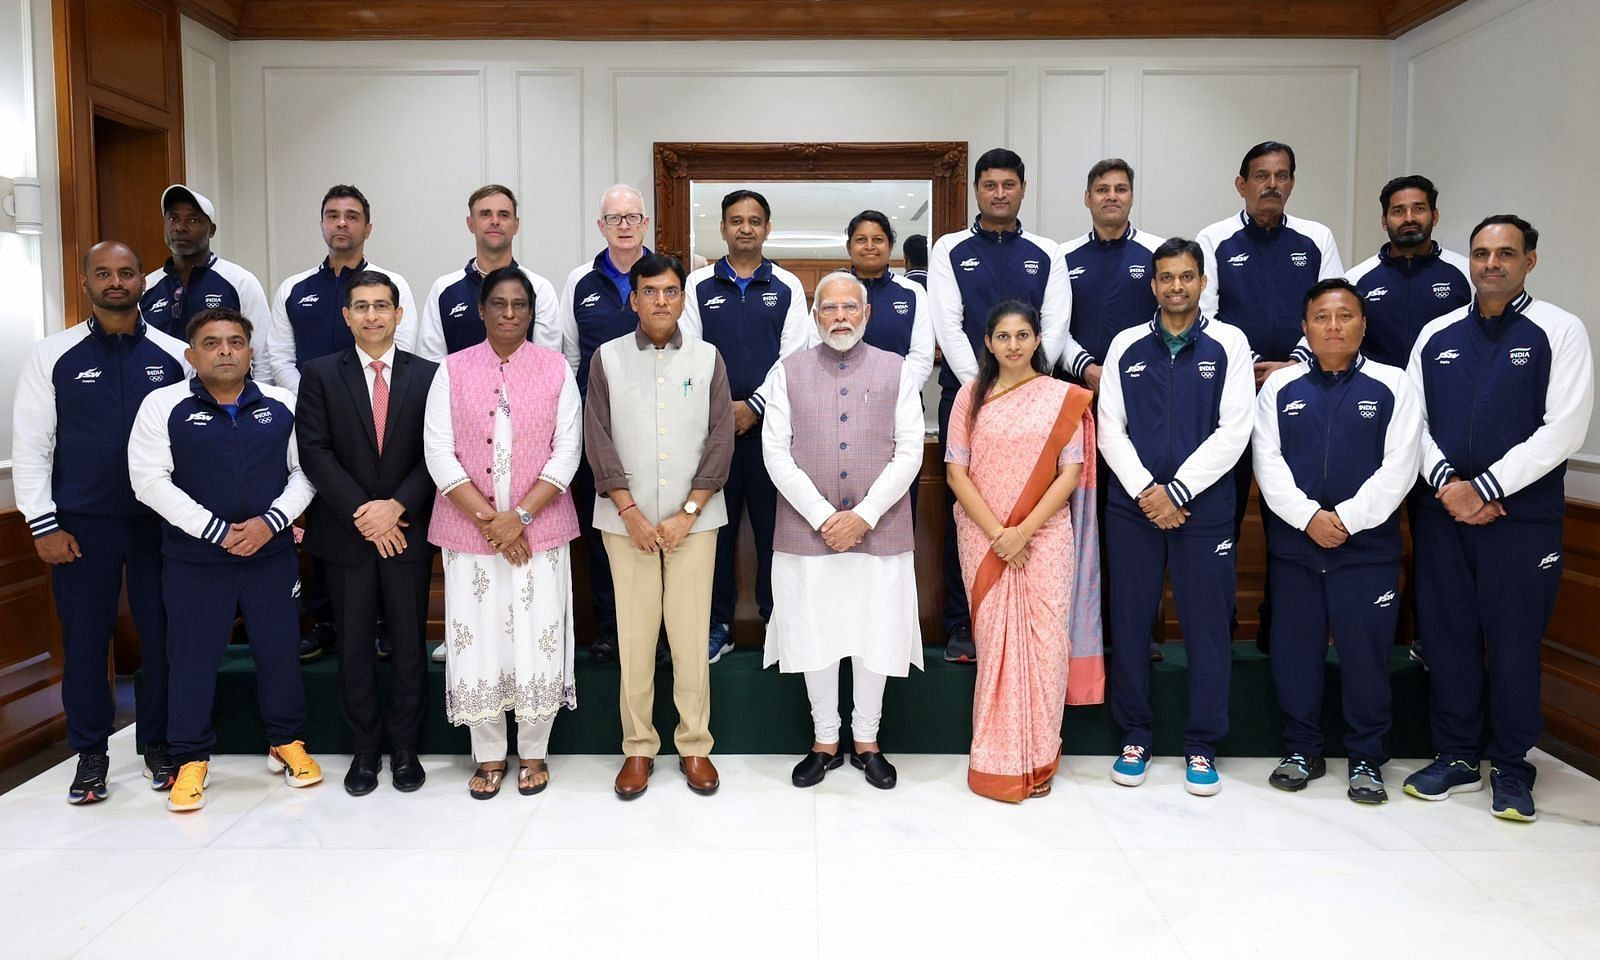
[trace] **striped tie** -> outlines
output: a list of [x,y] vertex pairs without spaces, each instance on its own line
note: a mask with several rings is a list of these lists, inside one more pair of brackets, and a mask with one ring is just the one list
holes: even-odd
[[389,387],[384,378],[383,371],[386,365],[382,361],[374,360],[369,364],[375,373],[372,392],[372,410],[378,451],[381,456],[383,448],[389,401]]

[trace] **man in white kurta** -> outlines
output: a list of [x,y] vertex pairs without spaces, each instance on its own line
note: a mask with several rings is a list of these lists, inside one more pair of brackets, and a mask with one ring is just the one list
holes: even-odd
[[780,361],[769,379],[763,446],[765,464],[779,494],[773,565],[774,609],[767,633],[765,664],[805,674],[816,742],[792,773],[795,786],[810,787],[840,765],[839,663],[852,658],[854,764],[874,787],[893,788],[897,775],[876,744],[887,676],[906,677],[922,660],[913,556],[912,511],[908,493],[922,463],[924,424],[920,400],[921,382],[899,356],[861,342],[870,314],[865,287],[850,274],[830,274],[818,285],[812,314],[823,342]]

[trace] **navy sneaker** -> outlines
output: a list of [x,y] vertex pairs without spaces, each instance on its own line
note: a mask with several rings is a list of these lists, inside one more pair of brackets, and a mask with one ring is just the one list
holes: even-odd
[[957,663],[975,663],[977,658],[975,646],[970,627],[967,623],[960,623],[949,631],[944,658],[946,662]]
[[1478,763],[1461,760],[1446,762],[1437,757],[1429,765],[1407,777],[1403,784],[1403,791],[1410,796],[1432,801],[1442,800],[1455,793],[1472,792],[1483,789],[1483,781]]
[[1114,762],[1111,773],[1111,778],[1115,783],[1125,786],[1134,787],[1143,783],[1146,778],[1149,761],[1149,752],[1145,747],[1136,745],[1125,745],[1118,760]]
[[168,745],[164,743],[150,743],[145,746],[143,775],[151,781],[151,790],[160,791],[170,790],[175,782],[179,766],[171,756]]
[[1269,777],[1269,785],[1288,792],[1297,792],[1305,789],[1311,780],[1317,779],[1325,775],[1326,767],[1324,758],[1320,757],[1309,758],[1300,753],[1293,753],[1284,757]]
[[84,753],[79,755],[74,778],[69,787],[68,802],[75,805],[83,805],[95,803],[105,799],[108,795],[107,777],[110,759],[106,753]]
[[1185,787],[1190,794],[1198,796],[1211,796],[1220,792],[1220,777],[1215,768],[1214,758],[1202,755],[1190,755],[1187,759]]
[[1490,780],[1492,795],[1492,814],[1499,818],[1523,822],[1535,822],[1537,816],[1530,786],[1511,774],[1491,765]]
[[1365,804],[1381,804],[1386,802],[1388,798],[1379,765],[1363,759],[1350,759],[1348,765],[1348,781],[1347,796],[1352,801]]
[[708,650],[708,663],[714,664],[727,652],[733,649],[734,645],[730,635],[729,625],[724,623],[716,623],[711,625],[708,636],[709,645]]

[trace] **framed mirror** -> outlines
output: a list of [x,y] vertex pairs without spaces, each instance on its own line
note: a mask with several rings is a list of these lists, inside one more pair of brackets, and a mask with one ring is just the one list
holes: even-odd
[[[656,249],[680,257],[688,267],[697,253],[712,261],[725,250],[717,230],[721,196],[734,188],[748,188],[764,192],[772,203],[774,233],[767,245],[767,255],[800,276],[809,292],[816,279],[844,263],[843,232],[850,217],[864,209],[879,209],[896,219],[900,236],[922,233],[932,240],[967,223],[967,144],[961,141],[867,143],[711,143],[659,142],[654,145]],[[901,265],[897,247],[894,265]]]

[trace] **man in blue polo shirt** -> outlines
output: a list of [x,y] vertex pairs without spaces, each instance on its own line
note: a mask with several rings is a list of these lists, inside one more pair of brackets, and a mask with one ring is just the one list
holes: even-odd
[[534,288],[533,320],[528,330],[528,341],[560,352],[564,347],[558,322],[558,298],[551,281],[519,264],[513,256],[513,243],[521,227],[516,196],[509,187],[489,183],[475,190],[468,199],[466,226],[475,239],[475,255],[465,266],[443,275],[434,282],[422,306],[422,314],[416,330],[417,355],[439,363],[447,355],[482,342],[487,334],[477,306],[482,279],[495,269],[514,265],[528,277]]
[[[255,331],[254,353],[264,358],[263,347],[271,312],[260,281],[242,266],[217,256],[210,247],[217,230],[214,205],[208,198],[183,183],[168,186],[161,196],[164,241],[171,254],[163,267],[145,276],[145,291],[138,304],[144,321],[181,342],[188,319],[202,310],[224,307],[238,310],[252,321]],[[273,382],[265,359],[253,368],[252,375],[259,382]]]
[[144,679],[137,701],[137,736],[144,749],[144,770],[155,790],[169,789],[177,773],[167,749],[167,666],[159,519],[134,498],[126,467],[128,438],[136,411],[146,394],[184,379],[183,344],[141,319],[138,307],[143,278],[137,255],[124,244],[109,240],[92,246],[82,263],[82,286],[94,310],[87,320],[36,343],[19,374],[14,411],[13,480],[17,507],[28,523],[39,559],[51,566],[51,587],[62,628],[63,663],[61,702],[66,716],[68,745],[78,754],[77,770],[68,791],[69,803],[94,803],[108,796],[108,743],[115,717],[115,702],[106,668],[125,575],[127,602],[139,635]]
[[[1103,542],[1110,596],[1107,612],[1114,635],[1142,638],[1160,606],[1164,575],[1170,575],[1189,662],[1188,716],[1185,728],[1186,790],[1205,797],[1221,790],[1215,764],[1217,743],[1227,733],[1232,651],[1229,624],[1235,580],[1235,555],[1231,533],[1234,491],[1230,474],[1249,441],[1253,407],[1253,373],[1248,343],[1238,329],[1202,316],[1199,305],[1206,278],[1203,254],[1196,242],[1174,237],[1154,250],[1149,288],[1161,303],[1154,319],[1116,334],[1105,351],[1105,374],[1100,381],[1098,444],[1116,482],[1108,484]],[[1110,689],[1112,716],[1124,732],[1122,753],[1110,773],[1116,783],[1135,787],[1144,781],[1153,744],[1153,719],[1149,701],[1149,662],[1143,642],[1116,642],[1111,646]]]
[[[651,221],[644,211],[644,197],[630,185],[618,184],[608,189],[601,197],[597,226],[607,246],[591,260],[573,269],[566,280],[559,304],[558,325],[569,362],[574,364],[579,391],[586,397],[589,372],[594,353],[602,344],[635,331],[639,320],[630,303],[629,271],[635,263],[651,253],[645,243]],[[590,595],[597,630],[590,651],[591,662],[616,663],[618,656],[615,593],[601,532],[591,523],[595,497],[593,472],[587,458],[581,458],[572,483],[573,498],[583,528],[588,560]]]
[[[990,309],[1005,299],[1018,299],[1033,305],[1040,313],[1041,347],[1051,368],[1065,356],[1070,363],[1087,356],[1072,340],[1069,329],[1072,301],[1070,282],[1056,242],[1024,231],[1018,216],[1026,192],[1025,165],[1016,152],[996,147],[979,156],[974,169],[974,194],[980,211],[970,227],[939,237],[929,257],[927,289],[936,342],[943,356],[939,418],[942,458],[949,417],[959,386],[977,376],[977,360]],[[946,661],[974,663],[976,656],[953,522],[946,525],[943,561],[945,603],[942,617],[947,636]],[[947,494],[946,512],[954,506],[954,494]]]
[[1361,353],[1367,323],[1357,289],[1342,277],[1315,283],[1304,299],[1304,329],[1312,357],[1271,374],[1257,399],[1252,453],[1264,504],[1273,604],[1288,614],[1272,620],[1271,666],[1282,722],[1286,754],[1269,777],[1272,787],[1297,793],[1325,774],[1322,705],[1330,631],[1338,651],[1346,725],[1347,797],[1361,804],[1387,801],[1381,769],[1388,756],[1383,741],[1390,725],[1389,657],[1397,625],[1401,543],[1398,507],[1414,482],[1422,417],[1416,392],[1401,369],[1366,358]]
[[[1414,535],[1420,618],[1427,624],[1432,731],[1437,758],[1405,781],[1405,793],[1431,801],[1482,788],[1481,757],[1490,759],[1491,811],[1501,818],[1528,821],[1536,817],[1532,791],[1536,771],[1526,756],[1541,735],[1541,650],[1562,577],[1565,461],[1583,445],[1593,406],[1593,372],[1589,336],[1580,318],[1528,294],[1524,282],[1537,263],[1538,230],[1520,217],[1506,214],[1487,217],[1469,235],[1469,265],[1475,300],[1424,327],[1413,349],[1406,373],[1424,396],[1421,474],[1437,492],[1415,512]],[[1493,738],[1483,744],[1486,714]]]
[[760,420],[765,405],[760,389],[779,360],[808,345],[816,327],[809,318],[804,290],[798,278],[764,256],[763,249],[771,230],[771,207],[765,197],[752,190],[736,190],[723,197],[720,230],[729,252],[715,263],[694,271],[686,278],[686,303],[680,324],[686,336],[699,337],[716,346],[726,366],[735,420],[735,448],[724,495],[729,522],[718,531],[708,655],[713,663],[734,644],[729,632],[737,599],[735,552],[742,513],[749,512],[756,550],[756,603],[763,622],[771,615],[772,601],[770,578],[777,495],[763,461]]

